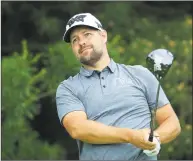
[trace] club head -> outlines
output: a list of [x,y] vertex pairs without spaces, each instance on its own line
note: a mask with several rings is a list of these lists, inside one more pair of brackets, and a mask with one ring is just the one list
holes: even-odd
[[156,78],[160,80],[160,79],[164,78],[171,66],[173,62],[174,58],[172,53],[165,49],[157,49],[148,54],[148,55],[146,59],[147,68],[156,76]]

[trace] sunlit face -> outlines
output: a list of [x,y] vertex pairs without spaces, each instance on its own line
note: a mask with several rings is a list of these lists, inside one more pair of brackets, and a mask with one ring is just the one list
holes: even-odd
[[107,36],[106,31],[101,31],[93,29],[83,26],[79,27],[77,27],[71,32],[70,39],[72,49],[76,57],[81,63],[86,65],[93,66],[99,61],[103,54],[103,52],[106,46]]

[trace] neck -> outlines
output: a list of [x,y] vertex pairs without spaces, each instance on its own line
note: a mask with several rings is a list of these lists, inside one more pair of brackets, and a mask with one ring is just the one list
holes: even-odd
[[93,66],[83,65],[84,68],[91,70],[95,70],[102,71],[105,67],[109,65],[110,61],[110,58],[108,54],[104,54],[98,62]]

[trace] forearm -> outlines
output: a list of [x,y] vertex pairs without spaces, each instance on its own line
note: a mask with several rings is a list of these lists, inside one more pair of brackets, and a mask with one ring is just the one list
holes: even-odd
[[155,130],[160,136],[160,141],[162,144],[167,143],[173,140],[178,136],[181,131],[181,129],[178,119],[175,117],[171,117],[167,119]]
[[85,121],[80,124],[81,125],[76,126],[76,128],[74,131],[73,139],[74,138],[80,140],[84,142],[95,144],[104,144],[121,143],[125,143],[129,142],[130,137],[132,133],[132,129],[122,128],[107,126],[101,123],[90,120],[85,120]]

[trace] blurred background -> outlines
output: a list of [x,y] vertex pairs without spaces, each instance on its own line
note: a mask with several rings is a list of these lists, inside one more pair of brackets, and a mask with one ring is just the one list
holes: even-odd
[[62,37],[65,30],[65,25],[70,17],[81,12],[89,12],[95,15],[102,23],[104,27],[108,32],[108,47],[110,55],[116,62],[132,65],[140,64],[146,67],[145,60],[148,53],[157,48],[163,48],[167,49],[175,55],[175,62],[166,77],[162,85],[178,116],[182,127],[182,132],[178,138],[170,143],[163,145],[158,159],[171,160],[176,160],[178,159],[189,160],[193,159],[192,154],[192,14],[192,7],[191,2],[144,2],[119,2],[83,1],[77,2],[41,1],[37,2],[31,1],[19,1],[21,2],[1,1],[1,47],[2,91],[1,124],[1,155],[2,159],[15,160],[20,160],[24,159],[28,160],[49,159],[59,160],[70,159],[78,159],[78,151],[76,141],[71,139],[65,129],[61,126],[57,115],[55,99],[55,95],[56,89],[60,82],[72,75],[76,74],[79,70],[80,65],[75,58],[69,46],[62,41]]

